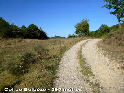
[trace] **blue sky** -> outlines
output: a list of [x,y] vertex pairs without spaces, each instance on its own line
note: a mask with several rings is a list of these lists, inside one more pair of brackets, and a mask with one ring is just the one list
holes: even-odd
[[13,23],[21,27],[22,25],[26,25],[27,26],[32,23],[38,25],[38,27],[40,27],[46,32],[48,36],[53,36],[57,35],[62,36],[68,36],[68,34],[73,34],[75,30],[75,28],[74,26],[83,19],[87,18],[89,21],[90,27],[90,31],[94,31],[98,29],[101,25],[102,24],[106,24],[109,26],[111,26],[117,24],[117,20],[115,16],[108,13],[111,12],[107,9],[101,7],[105,4],[103,0],[0,0],[0,17],[2,17],[7,21],[12,24]]

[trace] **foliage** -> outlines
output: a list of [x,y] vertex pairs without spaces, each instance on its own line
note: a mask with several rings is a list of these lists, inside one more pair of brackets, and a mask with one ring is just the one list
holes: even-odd
[[40,33],[38,33],[39,31],[38,27],[36,25],[32,24],[28,26],[27,29],[27,37],[34,38],[36,38],[40,36]]
[[11,24],[10,27],[10,33],[9,31],[7,35],[8,39],[10,37],[16,38],[21,37],[21,35],[20,28],[17,26],[13,24]]
[[[111,33],[113,31],[118,31],[119,29],[119,24],[118,24],[111,26],[110,29]],[[124,27],[124,23],[122,23],[120,24],[123,29]]]
[[88,35],[89,33],[89,25],[88,20],[83,20],[75,26],[76,30],[75,33],[79,35],[80,36],[84,35]]
[[45,32],[40,28],[39,31],[40,34],[39,39],[41,38],[44,39],[48,39],[49,38]]
[[94,37],[96,37],[96,32],[95,31],[91,31],[90,33],[89,31],[89,36]]
[[102,7],[107,7],[105,8],[113,10],[109,13],[115,15],[117,17],[119,24],[122,20],[123,22],[124,20],[121,19],[124,18],[124,0],[103,0],[107,3]]
[[0,17],[0,36],[6,36],[6,33],[10,31],[10,27],[9,23],[5,21],[5,20]]
[[13,24],[10,25],[9,23],[4,20],[5,19],[0,18],[0,36],[6,38],[23,38],[38,39],[47,39],[48,37],[46,34],[41,28],[39,29],[36,25],[32,24],[31,24],[26,28],[27,27],[23,25],[23,26],[19,28],[19,27]]
[[102,37],[106,35],[110,32],[110,28],[106,25],[102,24],[99,29],[93,32],[91,32],[90,31],[89,36],[96,37]]
[[119,27],[118,23],[117,25],[114,25],[110,27],[111,32],[112,31],[116,31]]
[[27,29],[25,25],[22,25],[21,29],[20,27],[21,37],[22,35],[25,39],[27,36]]
[[98,30],[102,33],[105,34],[110,32],[110,30],[108,26],[103,24],[102,24]]

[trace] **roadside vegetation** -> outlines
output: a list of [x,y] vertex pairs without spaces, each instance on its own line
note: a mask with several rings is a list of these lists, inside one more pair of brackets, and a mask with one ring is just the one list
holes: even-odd
[[[3,91],[5,87],[11,88],[11,87],[16,89],[17,88],[41,88],[50,89],[55,86],[54,85],[53,82],[56,77],[56,75],[59,63],[64,52],[68,49],[74,44],[79,41],[83,39],[81,38],[72,38],[68,39],[57,39],[41,40],[33,39],[35,40],[29,39],[1,39],[0,42],[0,84],[0,91]],[[51,91],[47,90],[47,93]]]
[[[112,29],[110,33],[106,36],[105,37],[101,42],[99,42],[98,46],[100,46],[98,47],[104,51],[105,52],[103,52],[105,56],[107,56],[111,59],[115,61],[117,64],[115,68],[119,70],[121,70],[121,72],[124,72],[124,26],[122,23],[121,28],[120,30],[120,28],[116,28]],[[116,26],[112,26],[115,27],[120,27],[118,25],[114,25]]]

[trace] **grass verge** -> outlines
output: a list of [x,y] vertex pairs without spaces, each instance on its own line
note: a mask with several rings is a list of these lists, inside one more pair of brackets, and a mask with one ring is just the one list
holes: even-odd
[[[2,39],[0,41],[0,82],[0,92],[2,92],[4,93],[3,89],[7,87],[10,88],[18,89],[29,88],[36,88],[50,89],[54,87],[53,81],[55,80],[57,71],[59,64],[59,63],[64,52],[68,49],[73,45],[79,41],[83,39],[84,38],[71,38],[69,39],[55,39],[43,40],[19,39],[10,39],[6,40]],[[43,93],[51,93],[51,91],[47,90]],[[10,92],[12,93],[16,93],[15,90],[14,92]],[[31,92],[27,92],[25,93],[29,93]],[[38,93],[36,92],[35,92],[33,93]]]

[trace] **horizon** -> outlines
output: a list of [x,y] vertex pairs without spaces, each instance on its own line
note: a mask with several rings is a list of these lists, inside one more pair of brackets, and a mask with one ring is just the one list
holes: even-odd
[[114,15],[110,15],[109,10],[101,7],[105,4],[103,0],[83,0],[85,1],[77,0],[67,0],[69,1],[63,0],[51,0],[53,1],[47,0],[26,0],[28,1],[22,0],[10,0],[12,1],[7,0],[3,0],[1,1],[0,12],[1,10],[0,17],[1,17],[11,24],[15,23],[14,24],[20,27],[23,25],[27,26],[26,27],[31,24],[34,24],[41,28],[46,32],[49,37],[59,36],[63,37],[67,37],[69,34],[73,34],[75,30],[75,28],[74,26],[79,22],[84,19],[89,19],[90,31],[94,31],[98,29],[102,24],[106,24],[106,25],[110,26],[114,25],[118,23],[116,18]]

